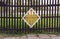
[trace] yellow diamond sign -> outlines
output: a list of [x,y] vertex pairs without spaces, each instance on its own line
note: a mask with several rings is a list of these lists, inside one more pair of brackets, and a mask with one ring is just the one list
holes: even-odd
[[37,23],[40,18],[40,16],[31,8],[22,18],[27,24],[27,26],[28,24],[31,29],[36,23],[36,21]]

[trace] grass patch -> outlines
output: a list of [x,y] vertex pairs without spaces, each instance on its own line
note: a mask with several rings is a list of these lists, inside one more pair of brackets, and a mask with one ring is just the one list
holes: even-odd
[[[37,27],[39,27],[39,26],[43,28],[46,27],[46,28],[49,27],[47,28],[57,27],[57,24],[59,28],[60,26],[59,27],[60,24],[60,19],[59,17],[57,22],[57,18],[52,18],[54,19],[50,18],[46,19],[48,18],[43,19],[45,18],[41,18],[37,23]],[[10,19],[11,20],[7,19],[2,18],[2,21],[0,18],[0,28],[2,23],[2,27],[7,26],[9,26],[11,29],[14,25],[15,26],[17,27],[18,25],[18,29],[19,28],[25,25],[27,27],[28,26],[23,20],[18,18],[19,19],[14,19],[10,18]],[[34,27],[36,27],[35,24]],[[14,20],[15,20],[15,21],[14,22]],[[39,24],[39,22],[40,22],[40,23]]]

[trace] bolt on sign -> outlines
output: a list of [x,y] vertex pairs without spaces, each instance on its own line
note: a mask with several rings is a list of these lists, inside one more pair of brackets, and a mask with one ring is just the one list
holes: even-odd
[[40,18],[40,17],[31,7],[31,10],[30,8],[28,12],[27,10],[27,12],[22,18],[27,24],[27,26],[28,24],[31,29],[36,23],[37,23]]

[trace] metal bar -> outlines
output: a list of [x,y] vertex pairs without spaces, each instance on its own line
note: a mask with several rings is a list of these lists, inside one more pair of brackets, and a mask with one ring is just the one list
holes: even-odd
[[[46,26],[48,29],[48,18],[46,20]],[[47,15],[46,16],[48,17],[48,5],[47,8]],[[47,1],[47,6],[48,4],[48,0]]]
[[[25,10],[24,16],[26,13],[26,6],[25,8],[24,12]],[[27,26],[25,22],[24,24],[25,26],[23,27],[27,28],[25,27]],[[25,7],[26,5],[26,0],[25,2]],[[25,34],[26,34],[26,30],[25,30]]]
[[[41,14],[42,12],[41,17],[42,17],[43,12],[43,7],[41,7]],[[42,31],[42,25],[43,21],[42,23],[42,18],[41,19],[41,33]],[[41,5],[43,5],[43,0],[40,1],[42,2]],[[44,26],[45,25],[43,25],[43,26]]]
[[[16,7],[13,7],[13,9],[14,17],[16,17]],[[16,29],[16,19],[14,18],[14,29]],[[16,5],[16,0],[14,0],[14,5]]]
[[[41,25],[39,24],[41,24],[39,19],[38,26],[40,29],[41,27]],[[39,9],[39,16],[41,15],[40,12],[41,14],[40,10],[40,6]],[[39,7],[40,5],[40,0],[39,1]],[[42,31],[40,30],[39,30],[40,32]]]
[[[42,16],[39,18],[58,18],[56,17],[60,18],[60,16],[50,16],[46,17]],[[16,20],[17,17],[1,17],[0,18],[15,18]],[[18,17],[19,18],[21,19],[23,17]]]
[[[29,7],[33,7],[34,6],[34,7],[60,6],[60,4],[51,4],[51,5],[48,4],[48,5],[40,5],[40,6],[39,5],[36,6],[36,5],[29,6]],[[6,7],[25,7],[25,5],[17,6],[16,5],[2,5],[2,6],[6,6]],[[27,5],[26,7],[28,7]],[[1,5],[0,6],[1,6]]]
[[[2,16],[2,6],[1,8],[1,18]],[[2,17],[1,19],[1,27],[2,29]],[[1,0],[1,1],[2,1],[3,0]],[[1,31],[2,31],[3,30],[1,30]]]
[[[18,29],[19,25],[18,27],[18,13],[19,15],[18,10],[18,6],[17,8],[17,12],[16,10],[17,16],[17,22],[16,20],[17,25],[17,29]],[[18,5],[18,0],[17,1],[17,7]],[[17,32],[18,32],[19,31],[17,31]]]
[[[44,30],[45,29],[46,31],[50,29],[51,30],[56,29],[57,31],[57,28],[42,28],[43,29],[39,28],[37,30]],[[10,32],[10,30],[14,31],[17,30],[15,31],[20,31],[20,29],[8,29]],[[25,29],[21,29],[21,31],[24,31],[29,29],[27,28]],[[6,31],[6,29],[1,29],[4,31]],[[36,30],[36,29],[35,27],[34,30]],[[30,29],[32,30],[33,28]],[[59,27],[58,29],[60,29]]]
[[[44,18],[44,29],[46,26],[46,21],[45,20],[47,19]],[[44,16],[45,18],[45,5],[44,8],[43,12],[44,10],[43,14],[44,12]],[[44,1],[44,6],[45,4],[45,0]],[[46,1],[47,1],[48,0],[46,0]]]
[[[24,29],[24,23],[25,23],[22,19],[22,27],[21,25],[22,29]],[[22,5],[24,5],[24,2],[23,4],[24,0],[23,1],[21,0],[22,1]],[[22,7],[22,10],[24,11],[24,7]],[[22,16],[24,16],[24,12],[22,14]],[[23,32],[22,30],[21,32]]]
[[[58,20],[58,16],[59,10],[59,6],[57,6],[57,33],[59,29]],[[58,3],[59,5],[59,0],[58,1],[57,5]]]
[[[8,31],[7,27],[8,29],[8,19],[6,17],[6,22],[5,20],[6,26],[5,27],[7,31]],[[6,7],[6,9],[5,16],[8,17],[8,7]],[[6,4],[8,4],[8,0],[6,2]],[[6,30],[5,33],[7,33]]]
[[[51,7],[52,6],[50,6],[49,7],[49,14],[50,12],[49,17],[50,17],[51,11]],[[51,19],[49,18],[49,27],[48,27],[49,29],[51,25],[50,24],[51,20],[50,22]],[[51,5],[51,1],[52,0],[50,0],[50,4]],[[50,33],[50,28],[49,31]]]
[[[54,20],[54,29],[56,26],[56,19],[55,17]],[[55,5],[54,9],[55,7],[55,16],[56,18],[56,12],[57,10]],[[56,5],[56,0],[54,0],[54,1]],[[54,32],[56,31],[55,29]]]
[[[35,24],[36,27],[36,31],[38,28],[38,23],[36,23],[36,26]],[[37,6],[36,8],[36,14],[37,12]],[[36,7],[37,5],[37,0],[36,1]],[[37,33],[36,32],[36,34],[37,34]]]
[[[53,33],[54,31],[53,27],[54,29],[54,27],[53,23],[54,25],[53,19],[54,21],[53,16],[53,6],[52,7],[52,27],[53,31],[52,29]],[[50,0],[52,1],[52,5],[54,2],[54,0]]]
[[[14,19],[13,12],[14,14],[13,10],[13,6],[12,9],[12,14],[11,12],[12,16],[12,29],[14,29],[14,23],[13,20],[14,22],[13,17]],[[13,0],[12,0],[12,4],[13,4]],[[14,34],[14,31],[13,32]]]
[[[9,16],[8,21],[9,25],[8,23],[9,29],[11,28],[10,23],[11,23],[10,20],[10,12],[11,14],[10,10],[10,6],[9,9],[8,15],[9,14],[8,18]],[[9,6],[10,4],[10,0],[9,1]],[[9,32],[10,34],[10,31]]]

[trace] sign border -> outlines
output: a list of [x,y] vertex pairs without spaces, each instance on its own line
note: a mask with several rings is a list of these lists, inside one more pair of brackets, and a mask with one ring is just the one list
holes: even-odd
[[[22,18],[27,24],[27,26],[28,24],[31,29],[36,23],[37,23],[40,18],[40,17],[36,12],[36,11],[35,11],[31,8],[30,8],[28,12],[27,10],[27,12]],[[28,14],[28,13],[30,10],[33,10],[33,13],[34,11],[35,13],[39,18],[35,21],[36,22],[31,25],[23,18]]]

